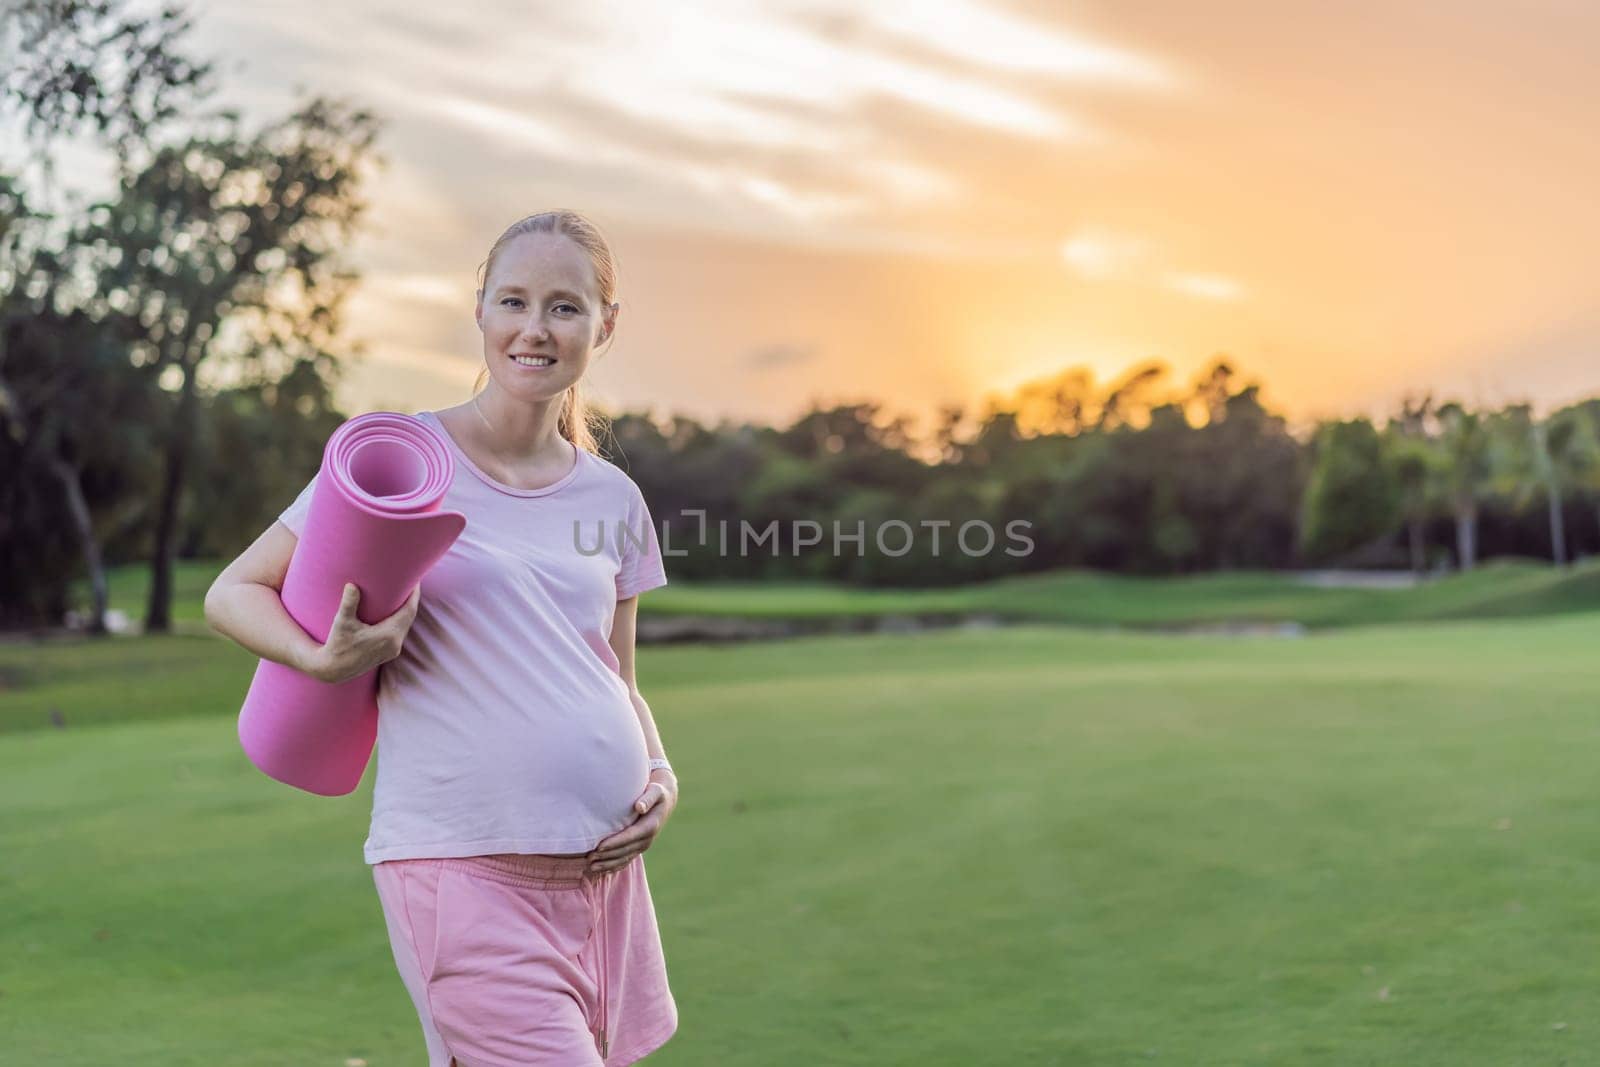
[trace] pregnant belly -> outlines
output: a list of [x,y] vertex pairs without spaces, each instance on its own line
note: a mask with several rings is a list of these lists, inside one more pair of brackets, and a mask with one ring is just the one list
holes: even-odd
[[577,855],[581,846],[629,825],[635,816],[631,806],[648,783],[648,755],[641,726],[626,693],[608,689],[575,697],[568,689],[560,708],[542,702],[470,701],[461,693],[448,700],[433,692],[423,701],[409,700],[416,693],[397,693],[380,707],[377,785],[374,798],[374,825],[381,840],[403,842],[494,840],[538,841],[549,846],[528,850],[550,855]]
[[631,733],[625,729],[612,731],[588,730],[574,732],[561,738],[541,738],[531,742],[529,748],[505,762],[507,771],[552,800],[563,799],[618,827],[630,821],[631,806],[648,781],[648,756],[636,720]]

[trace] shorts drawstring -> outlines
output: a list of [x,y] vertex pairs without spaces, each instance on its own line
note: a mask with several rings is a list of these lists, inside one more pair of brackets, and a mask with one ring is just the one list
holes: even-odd
[[605,934],[606,921],[605,888],[610,878],[603,874],[591,882],[590,900],[597,957],[598,1007],[598,1023],[597,1046],[602,1060],[608,1055],[609,1041],[607,1031],[607,989],[608,947]]

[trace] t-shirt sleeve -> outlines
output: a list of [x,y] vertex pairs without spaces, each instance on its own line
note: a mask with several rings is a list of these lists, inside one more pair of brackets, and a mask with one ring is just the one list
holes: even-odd
[[292,502],[278,515],[278,520],[284,523],[298,538],[302,535],[304,524],[309,511],[312,495],[318,478],[314,475]]
[[643,592],[668,584],[656,529],[648,507],[638,486],[630,481],[630,498],[625,529],[619,530],[620,564],[616,579],[617,599],[624,600]]

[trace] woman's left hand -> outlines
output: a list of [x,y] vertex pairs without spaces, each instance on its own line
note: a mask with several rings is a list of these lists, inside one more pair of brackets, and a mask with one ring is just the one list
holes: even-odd
[[669,769],[651,770],[649,783],[634,803],[633,810],[637,817],[628,826],[600,842],[588,856],[588,870],[593,873],[605,873],[622,867],[648,848],[675,807],[678,799],[678,781]]

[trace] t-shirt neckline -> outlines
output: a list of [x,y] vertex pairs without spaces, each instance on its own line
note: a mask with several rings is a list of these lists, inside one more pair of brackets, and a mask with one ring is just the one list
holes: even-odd
[[508,495],[520,497],[539,497],[557,492],[575,479],[582,465],[584,449],[574,446],[575,457],[572,468],[558,480],[542,488],[526,489],[510,486],[494,478],[477,466],[456,441],[433,410],[418,412],[419,417],[427,417],[446,440],[457,461],[464,466],[488,486]]

